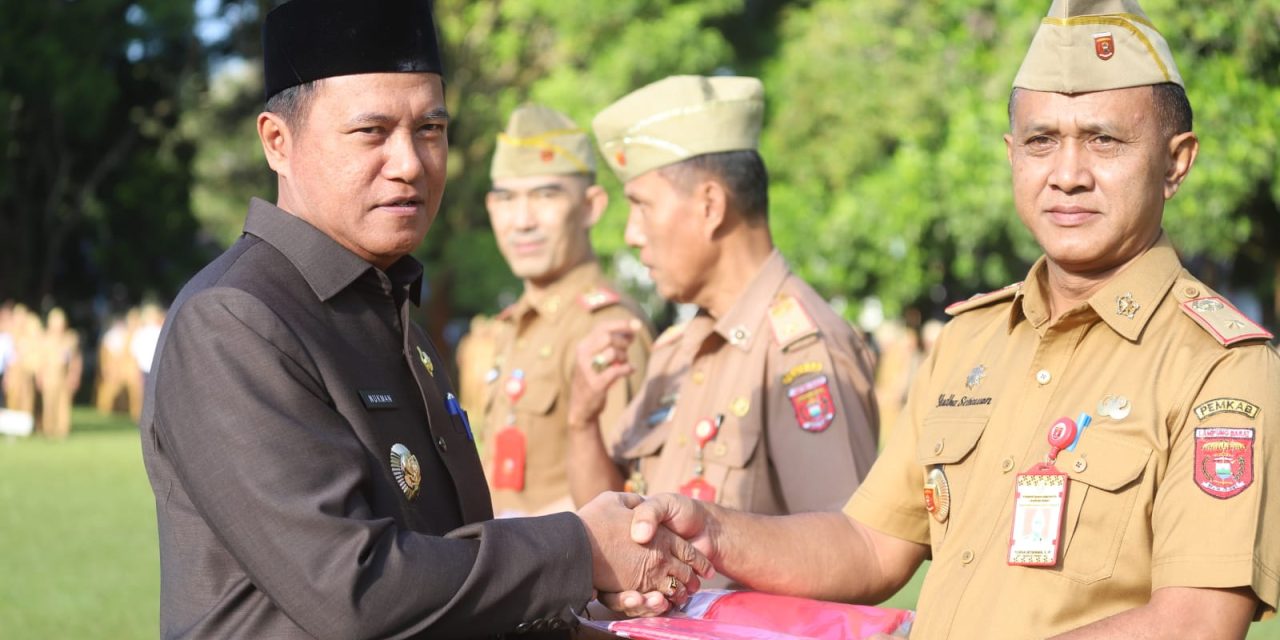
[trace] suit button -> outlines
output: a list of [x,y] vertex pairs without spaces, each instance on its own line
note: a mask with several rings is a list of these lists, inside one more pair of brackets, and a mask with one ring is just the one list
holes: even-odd
[[547,621],[544,619],[539,619],[534,621],[531,627],[534,632],[541,632],[547,630]]
[[522,622],[517,624],[515,628],[515,632],[520,634],[526,633],[530,630],[531,626],[529,622]]
[[1084,472],[1087,467],[1087,462],[1082,458],[1075,460],[1072,468],[1075,472],[1080,473]]
[[944,439],[940,439],[934,444],[933,451],[935,455],[941,454],[945,446]]
[[1037,382],[1041,385],[1046,385],[1051,381],[1052,377],[1051,373],[1047,369],[1042,369],[1037,372],[1035,377]]
[[1001,462],[1001,471],[1007,473],[1013,469],[1015,463],[1013,457],[1005,457]]
[[568,627],[568,622],[565,620],[560,618],[556,618],[550,621],[550,627],[557,630],[564,629]]
[[436,439],[436,445],[438,449],[442,452],[447,452],[448,446],[447,448],[447,443],[443,436]]
[[971,563],[974,559],[974,554],[971,550],[966,549],[962,553],[960,557],[962,564],[966,565]]

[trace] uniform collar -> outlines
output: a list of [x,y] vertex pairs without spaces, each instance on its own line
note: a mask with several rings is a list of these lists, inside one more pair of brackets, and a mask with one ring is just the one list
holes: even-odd
[[[321,301],[326,301],[349,286],[366,273],[376,268],[341,245],[305,220],[258,198],[252,198],[243,231],[259,238],[277,249],[295,266]],[[421,264],[411,256],[404,256],[385,271],[385,276],[396,290],[404,291],[415,305],[419,304],[423,271]]]
[[[1156,243],[1122,270],[1088,299],[1087,306],[1092,313],[1118,334],[1130,341],[1136,341],[1182,270],[1182,265],[1170,240],[1162,231]],[[1042,256],[1034,265],[1014,298],[1009,323],[1010,330],[1024,317],[1040,332],[1050,318],[1047,286],[1047,259]]]
[[730,310],[714,322],[714,331],[719,334],[729,343],[744,351],[749,351],[752,343],[761,328],[768,309],[790,273],[788,265],[780,252],[774,249]]
[[511,316],[518,319],[531,311],[548,318],[554,317],[563,311],[568,305],[577,303],[578,297],[598,285],[604,276],[597,260],[593,258],[574,267],[551,285],[543,290],[535,297],[526,290],[511,309]]

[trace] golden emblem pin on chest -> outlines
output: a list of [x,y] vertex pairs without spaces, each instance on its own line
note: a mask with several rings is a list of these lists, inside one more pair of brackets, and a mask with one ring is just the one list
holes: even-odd
[[415,347],[417,351],[420,360],[424,368],[428,373],[429,375],[434,376],[434,366],[432,361],[428,354],[420,347]]
[[421,470],[416,456],[403,444],[397,443],[391,447],[390,456],[390,464],[392,473],[401,489],[409,500],[413,500],[418,494],[421,482]]

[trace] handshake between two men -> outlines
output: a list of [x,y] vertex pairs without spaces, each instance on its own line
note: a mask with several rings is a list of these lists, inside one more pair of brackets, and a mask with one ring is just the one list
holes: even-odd
[[575,501],[584,506],[578,512],[586,527],[593,554],[593,579],[601,604],[630,616],[661,615],[673,605],[681,605],[703,580],[715,575],[703,537],[682,538],[666,527],[658,526],[660,505],[679,505],[666,496],[648,505],[642,495],[612,491],[622,487],[621,474],[607,453],[600,432],[599,420],[610,387],[633,371],[625,355],[641,325],[635,320],[604,323],[579,343],[569,412],[570,436],[570,482]]

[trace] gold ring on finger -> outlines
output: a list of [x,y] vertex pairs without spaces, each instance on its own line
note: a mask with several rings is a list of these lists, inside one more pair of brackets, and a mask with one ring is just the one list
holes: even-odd
[[668,576],[668,597],[674,596],[678,591],[680,584],[676,577],[672,576]]
[[604,352],[601,352],[592,357],[591,362],[591,366],[594,372],[599,373],[603,372],[610,364],[610,360]]

